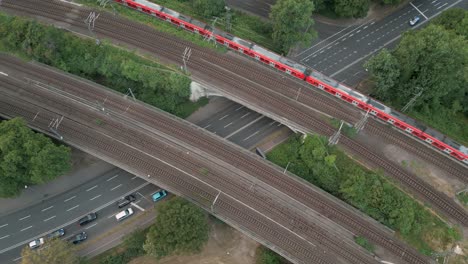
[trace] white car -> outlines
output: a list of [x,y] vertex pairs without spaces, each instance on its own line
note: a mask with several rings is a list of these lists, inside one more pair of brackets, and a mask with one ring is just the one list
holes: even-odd
[[34,240],[29,243],[29,247],[32,249],[38,248],[39,247],[44,244],[44,238],[39,238],[35,240]]
[[129,208],[127,209],[123,211],[122,211],[116,215],[115,214],[115,218],[118,220],[116,221],[120,221],[130,216],[134,213],[132,209],[133,208]]

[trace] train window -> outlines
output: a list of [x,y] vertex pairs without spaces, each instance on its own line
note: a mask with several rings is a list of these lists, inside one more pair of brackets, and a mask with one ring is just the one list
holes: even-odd
[[239,48],[238,51],[242,53],[244,50],[243,48]]
[[255,55],[255,59],[258,60],[260,60],[260,56],[259,55]]
[[377,115],[377,112],[375,110],[371,110],[370,113],[373,115]]
[[443,152],[450,153],[452,152],[452,150],[447,148],[443,150],[445,151]]
[[286,73],[291,74],[291,70],[290,69],[286,69]]
[[392,124],[396,123],[395,122],[393,119],[389,119],[388,122]]
[[358,104],[359,103],[353,100],[352,103],[353,105],[357,106]]
[[336,93],[335,96],[339,98],[343,97],[342,96],[340,93]]
[[425,141],[429,143],[433,143],[433,140],[431,138],[427,138]]
[[271,61],[269,63],[270,66],[275,67],[275,63]]
[[318,84],[318,88],[323,90],[324,89],[324,85],[322,84]]
[[410,128],[406,128],[405,131],[409,133],[413,132],[414,131]]
[[171,22],[171,18],[170,17],[166,17],[166,21]]
[[199,32],[200,31],[196,28],[194,28],[194,32],[198,34]]

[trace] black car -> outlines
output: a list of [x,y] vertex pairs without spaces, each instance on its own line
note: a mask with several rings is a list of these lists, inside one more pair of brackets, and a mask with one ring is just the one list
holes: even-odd
[[126,196],[118,201],[117,204],[119,208],[125,207],[127,205],[136,200],[136,199],[135,195],[131,194],[127,196]]
[[97,219],[97,214],[95,213],[90,213],[79,220],[79,225],[81,225],[82,226],[87,224]]
[[87,239],[87,235],[86,232],[82,232],[78,234],[76,234],[73,238],[73,239],[72,243],[74,244],[78,244]]

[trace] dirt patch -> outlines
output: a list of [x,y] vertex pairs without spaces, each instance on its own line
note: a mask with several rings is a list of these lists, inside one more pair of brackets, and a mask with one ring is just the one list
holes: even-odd
[[202,251],[198,254],[190,255],[172,256],[164,258],[159,261],[149,256],[145,256],[132,260],[129,264],[255,264],[255,251],[259,244],[253,240],[231,227],[219,221],[215,220],[212,224],[209,241]]
[[[450,197],[454,198],[457,191],[463,188],[464,184],[451,176],[443,170],[428,162],[415,156],[411,153],[395,145],[390,144],[381,138],[378,138],[374,135],[366,133],[364,129],[358,137],[363,137],[362,141],[367,141],[370,145],[374,146],[374,150],[380,153],[388,159],[399,164],[404,168],[417,176],[437,189]],[[425,147],[422,144],[421,147]]]

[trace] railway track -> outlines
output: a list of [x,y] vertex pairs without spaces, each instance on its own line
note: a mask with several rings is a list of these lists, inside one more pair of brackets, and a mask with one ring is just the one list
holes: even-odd
[[[243,204],[255,205],[257,211],[266,212],[277,222],[284,223],[290,229],[302,226],[301,236],[320,242],[313,254],[326,250],[339,251],[338,255],[352,263],[376,263],[371,257],[361,252],[355,248],[349,248],[346,243],[353,243],[349,241],[338,239],[336,234],[332,236],[333,230],[322,230],[319,226],[309,221],[310,215],[300,215],[305,209],[298,210],[294,204],[280,205],[287,202],[278,199],[279,195],[272,189],[261,191],[261,185],[250,192],[246,191],[250,183],[241,178],[234,181],[228,179],[234,178],[235,167],[230,171],[216,170],[216,166],[210,165],[214,159],[207,160],[200,165],[200,160],[194,159],[192,155],[185,155],[185,148],[174,151],[173,142],[162,144],[163,138],[157,140],[144,133],[126,126],[114,119],[115,115],[111,111],[110,115],[114,118],[103,118],[103,124],[94,126],[89,128],[103,134],[109,131],[118,131],[107,136],[113,140],[124,142],[136,149],[143,150],[167,162],[171,161],[184,171],[194,175],[199,174],[199,166],[210,168],[210,173],[203,175],[204,181],[223,191],[223,195],[229,195],[233,197],[237,194],[242,193]],[[85,105],[78,108],[74,107],[73,103],[62,98],[52,98],[45,93],[40,88],[35,90],[23,91],[14,99],[31,98],[27,103],[32,104],[42,101],[41,105],[53,105],[54,112],[58,113],[65,112],[66,117],[73,115],[74,121],[79,123],[92,122],[97,117],[105,115],[99,113],[95,115],[83,114],[90,105]],[[13,83],[3,82],[3,86],[18,87]],[[337,263],[337,261],[329,258],[328,263]],[[289,222],[291,217],[295,219],[294,223]],[[4,97],[12,96],[3,92]],[[223,173],[230,176],[223,177]],[[14,91],[17,88],[10,88]]]
[[[296,180],[290,180],[276,170],[267,170],[253,167],[252,171],[261,181],[278,186],[277,188],[293,194],[295,198],[336,222],[342,223],[356,234],[363,235],[370,238],[370,240],[389,249],[397,255],[410,256],[415,252],[407,252],[406,246],[398,242],[392,240],[388,235],[381,231],[379,226],[373,225],[368,222],[359,219],[359,215],[343,206],[338,202],[324,202],[316,197],[323,195],[320,191],[314,190],[309,188],[301,182]],[[179,124],[162,113],[160,115],[150,114],[147,108],[142,105],[134,105],[129,108],[126,102],[120,96],[112,98],[112,92],[98,94],[96,90],[79,83],[75,84],[75,89],[69,81],[65,92],[74,93],[78,93],[92,102],[104,97],[109,99],[107,108],[111,107],[116,109],[120,112],[124,112],[132,119],[138,120],[150,124],[157,124],[157,128],[172,136],[178,136],[184,130]],[[190,130],[188,134],[182,134],[178,139],[185,140],[191,142],[204,142],[202,148],[221,157],[228,161],[234,160],[234,166],[242,166],[243,163],[250,163],[250,166],[254,166],[250,159],[245,160],[235,151],[229,151],[229,148],[225,154],[219,151],[223,146],[214,141],[208,141],[202,137],[211,136],[200,129]],[[301,228],[301,232],[305,232],[307,225],[297,220],[294,224],[294,227]],[[413,258],[408,263],[418,263]],[[21,69],[27,69],[26,65],[22,65]],[[199,136],[194,132],[198,132],[203,135]],[[39,73],[45,77],[46,73]],[[60,79],[58,76],[53,79]],[[258,175],[267,175],[262,177]]]

